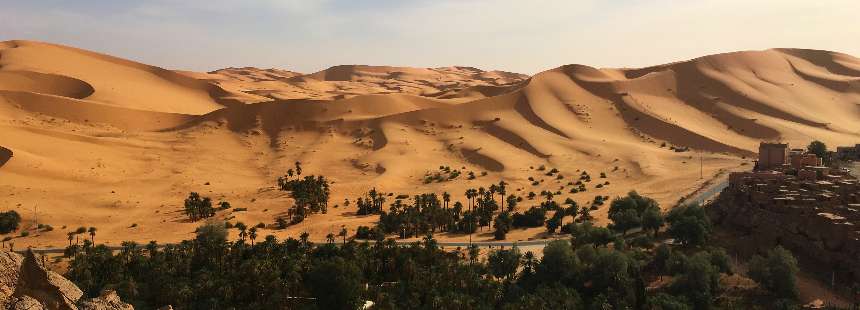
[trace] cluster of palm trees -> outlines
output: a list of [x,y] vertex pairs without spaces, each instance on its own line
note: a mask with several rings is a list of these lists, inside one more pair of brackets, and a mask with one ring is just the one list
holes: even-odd
[[[506,196],[508,183],[501,181],[497,184],[492,184],[488,187],[471,188],[466,190],[464,194],[467,205],[457,202],[451,206],[451,195],[447,192],[442,193],[441,198],[433,192],[414,196],[411,202],[404,202],[404,199],[396,199],[391,205],[389,211],[381,211],[381,204],[384,199],[372,208],[362,206],[370,204],[360,198],[360,210],[379,210],[380,218],[377,229],[386,234],[396,233],[403,238],[438,232],[453,232],[464,233],[471,234],[485,227],[491,228],[496,227],[496,239],[504,239],[504,234],[517,225],[513,219],[524,215],[512,212],[523,198],[513,195]],[[541,217],[539,226],[544,224],[544,218]],[[548,201],[552,202],[552,195],[547,195]],[[366,214],[370,212],[360,211],[359,214]]]
[[94,238],[97,231],[97,227],[88,227],[90,228],[83,227],[79,227],[75,230],[67,233],[67,238],[69,242],[69,246],[72,246],[72,241],[75,240],[75,246],[79,243],[80,240],[79,235],[89,234],[91,240],[84,240],[89,242],[94,245]]
[[367,196],[363,198],[359,197],[356,202],[357,210],[356,214],[359,215],[378,214],[382,211],[382,207],[386,199],[384,193],[379,192],[374,188],[368,192]]
[[[433,192],[414,196],[409,202],[400,196],[391,204],[388,211],[381,211],[385,198],[374,189],[367,199],[358,198],[359,214],[379,213],[380,217],[376,230],[386,234],[396,234],[403,238],[413,237],[436,232],[453,232],[469,234],[471,239],[471,234],[486,227],[494,229],[495,239],[503,240],[508,232],[514,228],[546,226],[548,232],[554,233],[561,227],[563,232],[571,228],[565,228],[563,218],[570,216],[574,218],[571,222],[591,222],[593,218],[590,212],[598,207],[595,201],[591,207],[580,208],[574,200],[567,198],[563,206],[554,200],[556,193],[542,190],[541,196],[545,198],[538,206],[534,206],[522,213],[514,211],[518,203],[522,202],[522,197],[507,194],[507,183],[502,181],[488,187],[470,188],[463,192],[467,206],[457,201],[451,206],[451,195],[447,192],[442,193],[441,198]],[[546,213],[556,212],[547,220]],[[606,198],[601,195],[599,205]]]
[[[280,190],[290,192],[292,197],[295,201],[295,205],[288,210],[288,219],[290,223],[295,224],[302,221],[311,214],[322,212],[326,214],[330,195],[330,189],[329,182],[322,176],[307,176],[301,178],[302,171],[301,164],[298,160],[295,164],[295,170],[289,168],[287,175],[277,178],[278,186]],[[295,171],[296,178],[293,177]]]
[[254,241],[258,236],[258,230],[257,226],[248,228],[248,226],[241,222],[237,222],[233,227],[239,230],[239,235],[240,239],[244,242],[246,238],[250,240],[252,245],[254,245]]
[[217,210],[212,206],[212,200],[208,197],[201,197],[197,192],[191,192],[188,198],[185,199],[184,206],[184,211],[191,221],[195,221],[206,218],[214,216]]

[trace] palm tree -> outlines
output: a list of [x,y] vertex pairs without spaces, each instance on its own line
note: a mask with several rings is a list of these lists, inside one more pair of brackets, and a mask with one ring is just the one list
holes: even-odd
[[330,244],[334,243],[335,237],[334,239],[334,234],[330,233],[328,235],[327,233],[326,239],[329,244]]
[[67,238],[69,242],[69,245],[71,248],[72,244],[72,240],[74,240],[74,235],[76,235],[72,232],[68,232],[67,234],[68,236]]
[[344,227],[343,226],[339,234],[343,239],[343,244],[345,244],[346,240],[347,233],[348,233],[347,229]]
[[294,170],[291,168],[287,170],[287,175],[291,178],[292,178],[294,174]]
[[504,210],[505,197],[506,193],[506,187],[507,183],[502,180],[498,184],[497,188],[497,192],[501,195],[501,206],[500,210]]
[[303,245],[303,246],[307,247],[308,244],[309,246],[309,233],[305,231],[300,236],[300,240]]
[[247,235],[247,226],[243,223],[239,222],[234,226],[240,230],[239,237],[240,237],[242,241],[244,241]]
[[257,234],[257,228],[255,227],[253,227],[251,228],[250,229],[249,237],[250,239],[253,247],[254,243],[255,238],[256,240]]
[[297,176],[301,176],[302,172],[301,163],[298,161],[296,161],[295,164],[295,168]]
[[91,237],[91,241],[94,245],[94,237],[96,234],[97,228],[93,227],[89,227],[88,232]]

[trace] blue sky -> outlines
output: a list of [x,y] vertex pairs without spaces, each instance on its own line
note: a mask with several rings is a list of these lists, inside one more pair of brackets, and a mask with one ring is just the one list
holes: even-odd
[[796,47],[833,50],[860,56],[860,29],[856,14],[860,11],[860,1],[820,0],[816,1],[666,0],[569,0],[565,1],[463,0],[410,1],[378,0],[159,0],[141,1],[119,0],[0,0],[0,40],[23,39],[46,41],[84,48],[167,68],[204,71],[231,66],[275,67],[304,72],[312,72],[340,64],[361,64],[429,67],[455,65],[464,65],[532,74],[564,64],[577,63],[600,67],[637,67],[686,59],[719,52],[777,47]]

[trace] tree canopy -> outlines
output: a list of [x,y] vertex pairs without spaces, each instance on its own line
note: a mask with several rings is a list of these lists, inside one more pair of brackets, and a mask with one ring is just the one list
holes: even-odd
[[18,229],[21,221],[21,216],[14,210],[4,212],[0,212],[0,234],[6,234],[14,231]]

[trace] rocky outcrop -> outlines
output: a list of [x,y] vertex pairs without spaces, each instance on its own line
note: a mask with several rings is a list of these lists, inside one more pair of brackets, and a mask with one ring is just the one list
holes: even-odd
[[54,272],[49,270],[42,265],[32,251],[28,251],[21,266],[18,281],[14,295],[17,296],[28,296],[32,297],[46,305],[50,309],[58,309],[62,310],[77,309],[75,302],[81,298],[83,293],[75,284]]
[[104,290],[99,297],[94,298],[86,300],[80,302],[80,309],[97,310],[134,310],[133,306],[122,301],[114,290]]
[[134,310],[132,306],[121,301],[115,291],[105,291],[98,297],[90,299],[82,299],[83,293],[75,284],[45,267],[31,250],[23,256],[12,252],[0,251],[0,310],[48,309],[53,310],[108,310],[112,309],[121,310]]
[[0,251],[0,306],[2,302],[11,298],[15,290],[15,288],[18,282],[20,267],[23,261],[23,257],[20,255],[12,252]]

